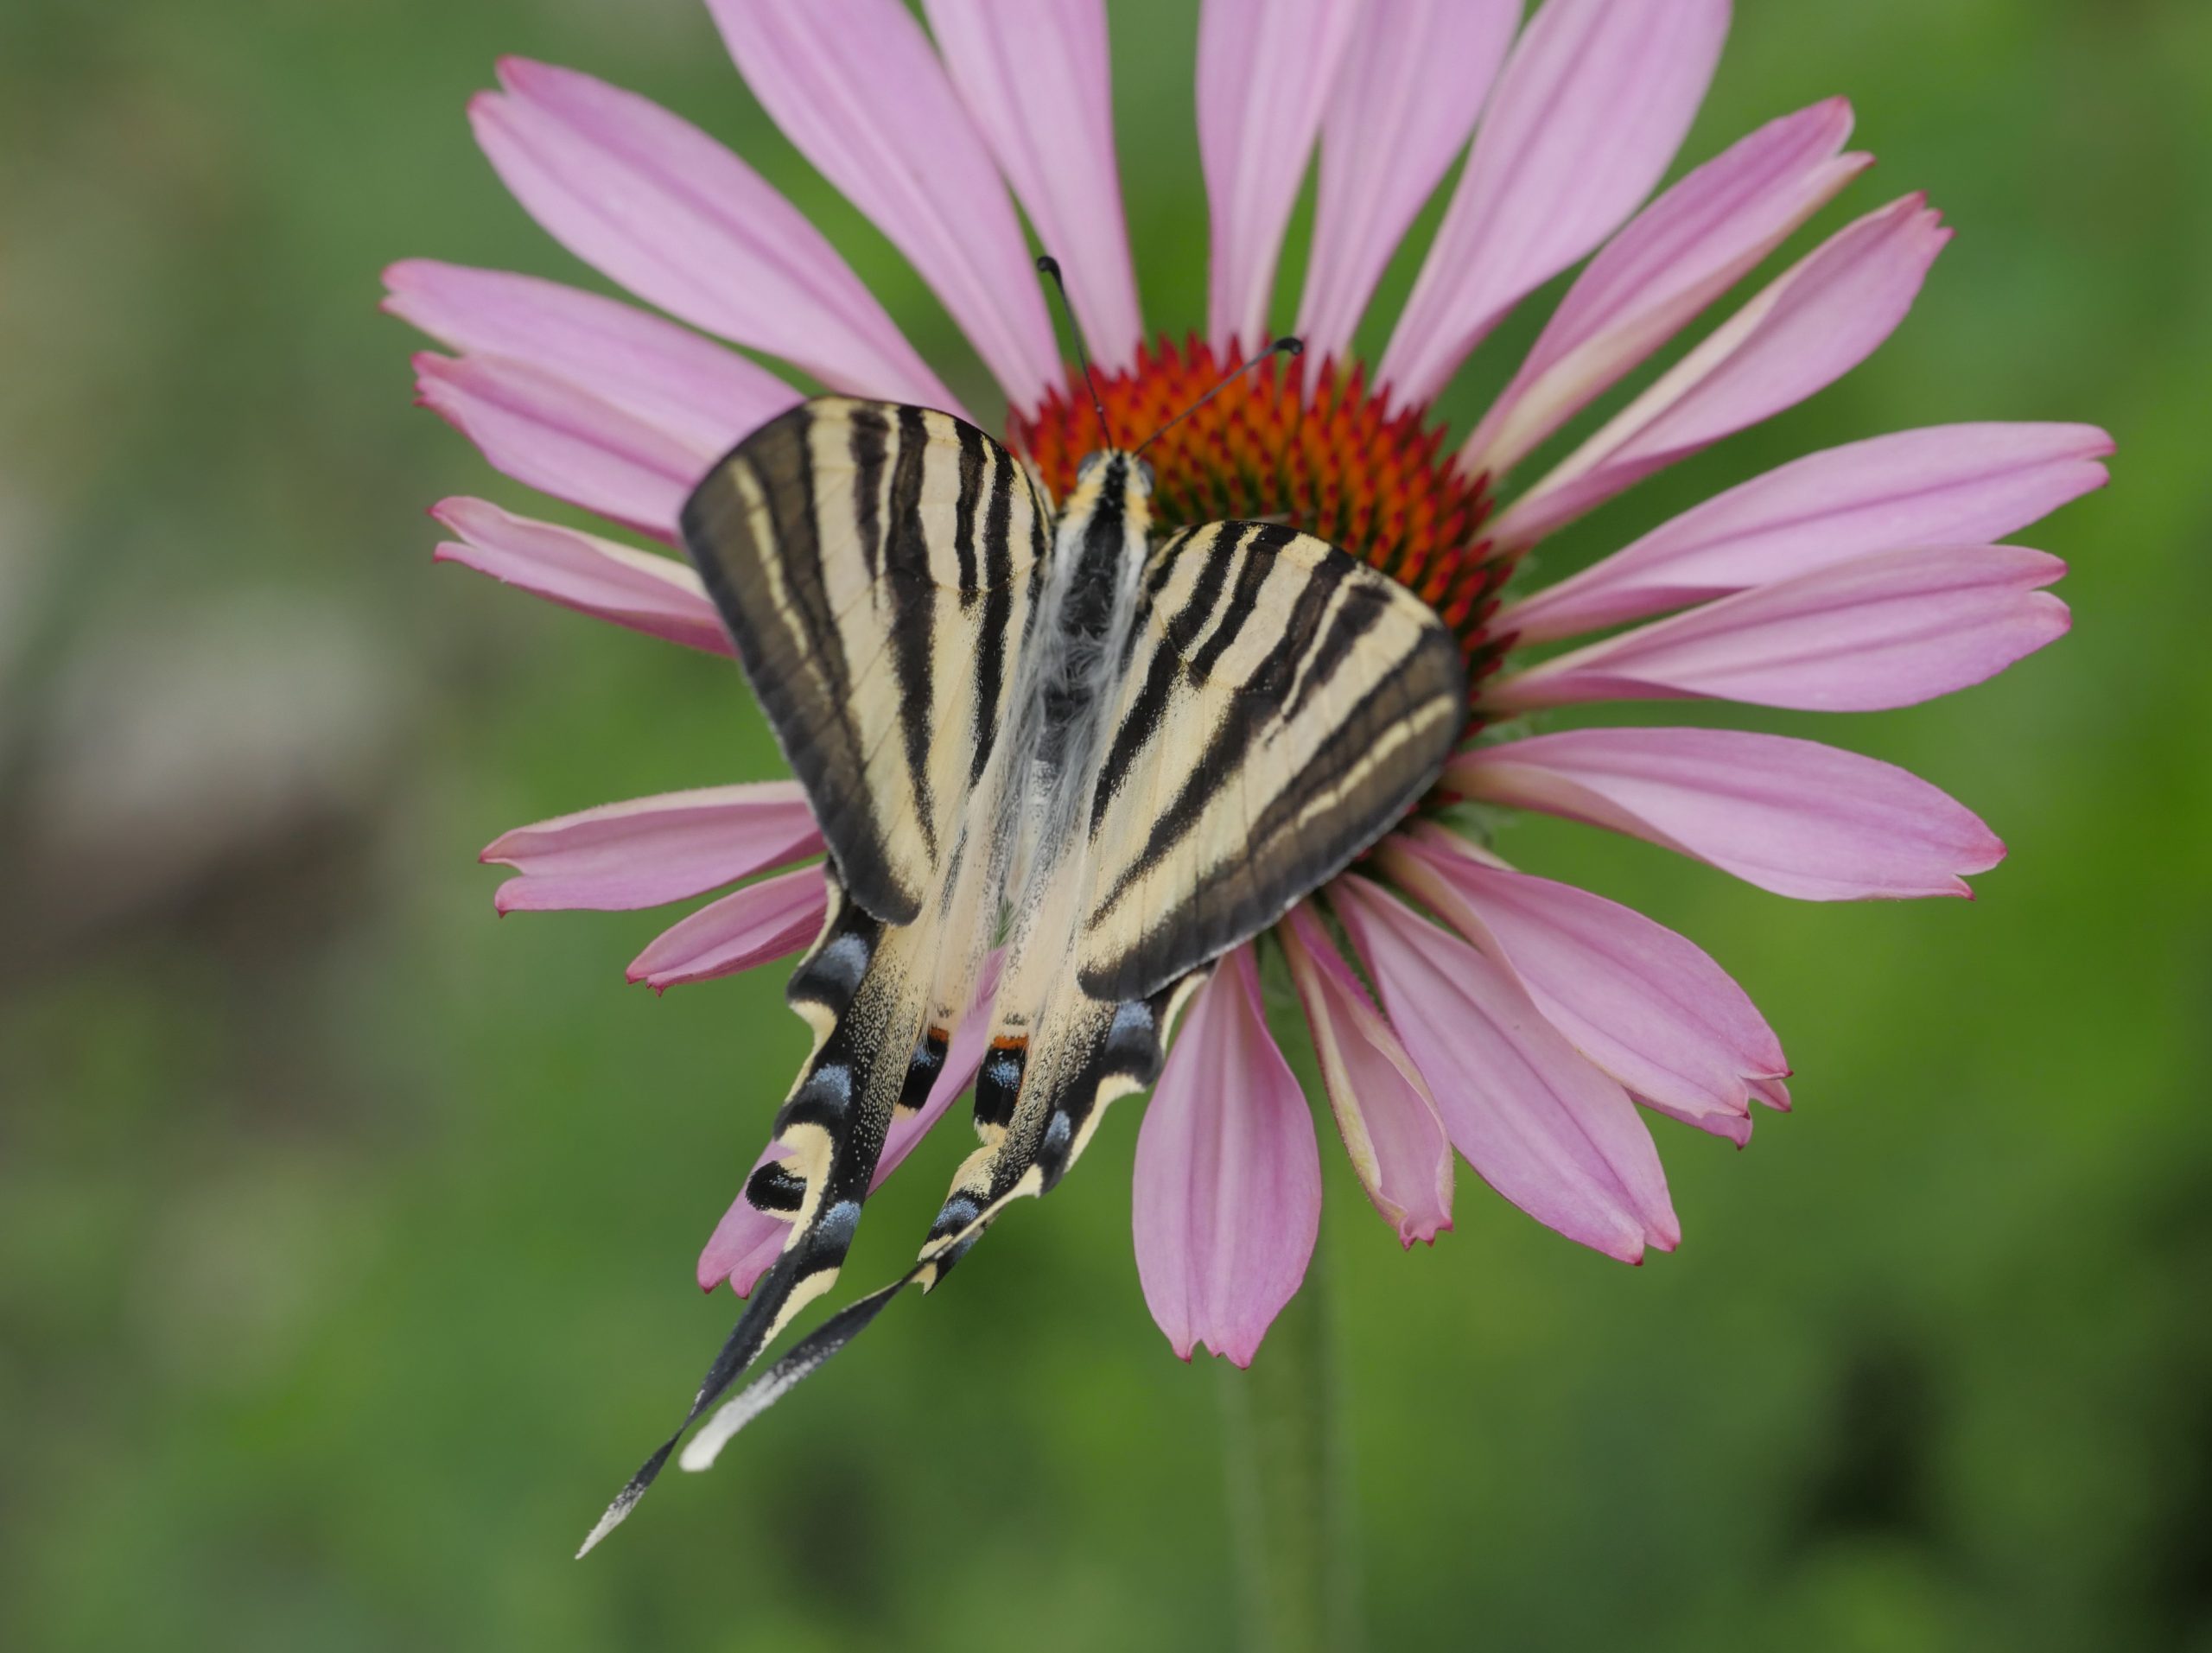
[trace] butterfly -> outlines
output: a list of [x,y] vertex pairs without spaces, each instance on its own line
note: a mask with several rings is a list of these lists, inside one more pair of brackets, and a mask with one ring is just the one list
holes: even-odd
[[724,1406],[684,1450],[685,1467],[704,1467],[737,1430],[836,1351],[907,1286],[934,1287],[1013,1199],[1048,1192],[1084,1150],[1108,1103],[1157,1078],[1168,1029],[1216,959],[1266,929],[1373,843],[1433,784],[1464,724],[1468,684],[1455,636],[1419,596],[1342,549],[1278,523],[1218,522],[1155,537],[1151,467],[1107,436],[1058,506],[1011,451],[965,421],[925,408],[827,396],[798,404],[741,442],[700,483],[681,513],[683,540],[827,842],[828,916],[786,989],[815,1044],[772,1126],[785,1154],[753,1174],[746,1197],[791,1228],[677,1431],[626,1484],[578,1554],[623,1519],[686,1434],[806,1305],[832,1287],[849,1250],[890,1122],[926,1101],[993,949],[1003,950],[973,1111],[978,1137],[909,1273],[828,1319]]

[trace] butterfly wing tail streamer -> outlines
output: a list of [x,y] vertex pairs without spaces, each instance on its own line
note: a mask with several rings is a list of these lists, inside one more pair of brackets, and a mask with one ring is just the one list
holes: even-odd
[[1111,1102],[1151,1085],[1161,1069],[1167,1032],[1207,973],[1201,969],[1146,999],[1110,1005],[1077,996],[1060,1014],[1040,1020],[1039,1035],[1016,1060],[1007,1055],[1013,1046],[1001,1041],[977,1079],[979,1118],[1003,1105],[1004,1127],[984,1126],[988,1141],[964,1163],[913,1267],[898,1280],[850,1305],[817,1327],[722,1406],[685,1447],[680,1464],[687,1471],[705,1471],[737,1434],[854,1340],[892,1300],[913,1285],[931,1290],[1014,1200],[1048,1193],[1087,1146]]
[[746,1192],[756,1205],[792,1224],[783,1251],[756,1287],[742,1315],[712,1362],[681,1425],[627,1482],[577,1554],[584,1554],[624,1518],[661,1472],[677,1445],[805,1306],[833,1287],[851,1245],[891,1120],[896,1112],[918,1108],[944,1066],[950,1029],[930,1023],[928,991],[935,963],[934,925],[884,925],[849,897],[833,874],[824,931],[791,978],[786,998],[815,1032],[815,1047],[776,1117],[772,1135],[791,1152],[754,1174]]
[[1160,1070],[1168,1029],[1205,972],[1194,971],[1148,997],[1115,1003],[1095,1000],[1070,987],[1036,1019],[1036,1033],[1024,1044],[997,1036],[977,1079],[976,1114],[985,1142],[960,1168],[922,1251],[918,1283],[931,1288],[973,1245],[985,1227],[1014,1199],[1050,1192],[1085,1148],[1111,1102],[1151,1085]]

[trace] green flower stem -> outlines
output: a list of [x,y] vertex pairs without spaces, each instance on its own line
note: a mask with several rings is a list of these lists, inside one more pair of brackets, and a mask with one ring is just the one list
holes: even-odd
[[1303,1287],[1276,1319],[1249,1370],[1223,1364],[1224,1440],[1244,1646],[1252,1653],[1345,1653],[1359,1645],[1356,1569],[1345,1507],[1345,1458],[1338,1424],[1335,1326],[1323,1260],[1318,1253]]
[[[1337,1341],[1338,1332],[1325,1248],[1317,1247],[1303,1285],[1270,1328],[1249,1370],[1223,1364],[1224,1443],[1243,1643],[1249,1653],[1353,1653],[1363,1645],[1347,1447],[1342,1424],[1343,1380]],[[1300,1009],[1275,948],[1262,946],[1262,978],[1270,1027],[1308,1098],[1322,1098],[1321,1079]],[[1325,1149],[1334,1135],[1325,1103],[1314,1109]]]

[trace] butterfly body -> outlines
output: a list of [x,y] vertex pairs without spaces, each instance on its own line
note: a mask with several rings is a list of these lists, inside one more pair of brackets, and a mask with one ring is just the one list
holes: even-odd
[[[905,1285],[933,1286],[1013,1198],[1046,1192],[1083,1151],[1109,1102],[1156,1078],[1173,1016],[1216,957],[1263,930],[1386,831],[1435,779],[1464,722],[1466,684],[1455,639],[1417,597],[1348,553],[1279,524],[1215,523],[1154,540],[1149,470],[1117,448],[1092,455],[1058,512],[1027,467],[981,430],[938,411],[827,397],[794,408],[744,441],[701,482],[683,513],[683,537],[829,845],[830,913],[787,993],[817,1040],[773,1126],[785,1155],[754,1175],[747,1196],[792,1229],[697,1395],[686,1429],[842,1267],[892,1118],[926,1098],[994,945],[1004,946],[974,1110],[980,1145],[963,1164],[910,1273],[821,1326],[722,1410],[685,1451],[686,1467],[702,1467],[735,1429],[830,1356]],[[681,1438],[681,1428],[626,1487],[585,1548],[624,1516]]]

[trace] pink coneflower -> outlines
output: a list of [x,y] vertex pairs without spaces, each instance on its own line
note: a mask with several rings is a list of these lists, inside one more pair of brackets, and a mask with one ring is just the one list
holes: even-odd
[[[968,335],[1005,396],[1007,439],[1058,493],[1094,442],[1089,399],[1058,346],[1015,203],[1061,264],[1118,428],[1149,429],[1268,339],[1277,253],[1313,149],[1321,156],[1313,248],[1295,324],[1306,353],[1251,373],[1159,443],[1156,507],[1170,526],[1233,516],[1287,519],[1367,558],[1416,590],[1459,634],[1473,683],[1471,734],[1427,805],[1270,933],[1310,1022],[1338,1127],[1371,1201],[1408,1245],[1450,1226],[1455,1151],[1504,1198],[1566,1236],[1629,1262],[1681,1236],[1644,1109],[1743,1144],[1757,1103],[1787,1108],[1783,1047],[1742,989],[1694,943],[1602,897],[1505,865],[1477,835],[1500,810],[1536,810],[1649,839],[1778,893],[1817,900],[1961,894],[2004,848],[1973,812],[1910,773],[1813,741],[1682,725],[1529,733],[1529,715],[1596,700],[1713,699],[1826,712],[1904,706],[1982,681],[2065,631],[2056,558],[1996,542],[2104,480],[2105,434],[2085,425],[1975,424],[1908,430],[1812,455],[1720,494],[1556,586],[1522,592],[1514,582],[1527,549],[1657,470],[1815,393],[1866,357],[1897,327],[1949,232],[1916,194],[1856,217],[1789,265],[1534,480],[1522,464],[1762,264],[1865,168],[1840,99],[1778,117],[1646,199],[1675,156],[1722,49],[1726,0],[1548,0],[1522,28],[1518,0],[1207,0],[1199,25],[1197,109],[1214,239],[1204,333],[1147,334],[1118,201],[1103,0],[927,0],[933,42],[898,0],[709,0],[741,72],[785,134],[906,255]],[[480,143],[521,204],[569,251],[666,315],[532,277],[412,260],[390,270],[388,308],[458,353],[417,359],[420,395],[516,480],[663,543],[705,468],[803,392],[709,334],[781,360],[836,391],[929,404],[971,419],[820,233],[734,153],[649,100],[573,71],[512,60],[470,110]],[[1136,1153],[1135,1249],[1147,1302],[1179,1355],[1203,1344],[1243,1364],[1305,1275],[1322,1189],[1313,1117],[1262,1015],[1255,944],[1227,957],[1192,1005],[1147,1110]],[[630,964],[630,977],[664,989],[785,958],[823,923],[822,842],[796,784],[769,780],[595,807],[505,835],[484,855],[513,868],[499,909],[655,906],[737,886],[677,921]],[[448,499],[440,554],[565,606],[697,649],[730,652],[716,613],[683,563],[469,499]],[[1534,289],[1589,258],[1510,385],[1457,447],[1427,411],[1471,350]],[[1351,339],[1393,248],[1464,149],[1468,157],[1402,318],[1378,362],[1352,359]],[[747,1292],[790,1230],[738,1198],[704,1249],[699,1281]],[[974,1075],[987,1018],[970,1015],[926,1109],[894,1126],[876,1174],[891,1173]]]

